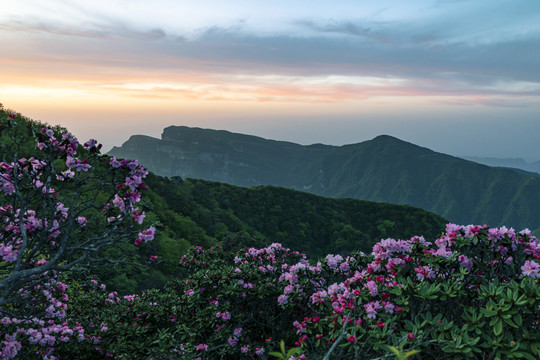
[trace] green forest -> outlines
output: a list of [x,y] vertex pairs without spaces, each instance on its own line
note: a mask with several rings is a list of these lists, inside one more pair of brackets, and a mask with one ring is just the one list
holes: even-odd
[[[127,269],[118,269],[118,274],[113,277],[102,275],[116,288],[129,292],[142,289],[150,284],[162,284],[178,275],[177,261],[193,244],[206,247],[219,243],[232,250],[248,247],[264,246],[276,242],[303,252],[313,259],[332,253],[345,255],[355,250],[369,252],[374,243],[384,238],[401,236],[407,238],[419,233],[427,237],[436,237],[442,232],[447,221],[441,217],[427,211],[414,207],[348,199],[332,199],[278,187],[266,186],[246,188],[202,180],[174,178],[170,179],[150,174],[146,182],[149,188],[145,196],[144,204],[149,218],[160,224],[155,242],[156,252],[163,261],[147,271],[147,281],[138,277],[130,277]],[[142,281],[123,290],[132,278],[138,278]]]

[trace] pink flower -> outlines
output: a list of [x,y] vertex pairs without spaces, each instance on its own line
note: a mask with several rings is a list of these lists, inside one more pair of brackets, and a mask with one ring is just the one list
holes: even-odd
[[286,295],[280,295],[277,300],[279,305],[284,305],[288,303],[288,296]]
[[143,241],[146,243],[149,241],[153,240],[155,235],[155,229],[153,226],[149,228],[145,230],[144,230],[138,234],[138,240]]
[[83,146],[87,149],[89,149],[96,146],[97,145],[97,141],[95,139],[91,139],[89,140],[85,143],[84,144]]
[[415,337],[416,336],[412,333],[408,333],[407,336],[409,340],[413,340]]
[[157,261],[158,257],[159,256],[153,255],[151,256],[150,256],[149,260],[152,261]]
[[126,210],[125,203],[122,199],[118,194],[115,194],[115,196],[113,200],[113,205],[118,208],[121,212],[125,212]]
[[540,276],[540,265],[535,262],[535,261],[531,260],[527,260],[521,268],[522,270],[522,274],[534,278],[539,278]]
[[473,267],[473,263],[472,262],[468,257],[464,255],[460,255],[458,259],[461,267],[465,268],[470,269]]
[[378,293],[378,289],[377,284],[373,281],[368,281],[366,284],[366,286],[370,292],[371,296],[376,296]]
[[231,347],[235,347],[237,344],[237,339],[233,337],[229,337],[228,342]]
[[208,345],[206,344],[199,344],[198,346],[197,344],[196,350],[198,351],[205,350],[203,351],[208,351]]
[[[135,211],[132,215],[133,220],[139,224],[142,224],[145,217],[145,213],[144,211],[140,212],[139,211]],[[136,208],[135,210],[137,210]]]
[[13,262],[17,260],[17,258],[19,251],[17,250],[13,250],[13,246],[12,245],[6,246],[2,243],[0,243],[0,255],[6,263],[7,262]]
[[110,165],[114,168],[118,168],[122,166],[122,163],[119,161],[114,157],[113,157],[111,158],[110,159]]
[[77,221],[81,227],[87,226],[86,225],[87,221],[85,217],[79,216],[78,218],[77,216]]
[[384,303],[384,308],[386,312],[386,313],[391,314],[393,314],[395,307],[392,303],[388,302],[385,305]]
[[233,332],[233,335],[238,338],[239,337],[241,336],[243,329],[241,328],[235,328]]
[[91,167],[88,163],[87,159],[82,160],[74,158],[70,155],[68,155],[66,162],[66,167],[67,165],[69,169],[74,169],[77,171],[87,171]]
[[350,267],[348,263],[346,262],[344,262],[340,264],[340,269],[345,272],[349,271],[350,269]]

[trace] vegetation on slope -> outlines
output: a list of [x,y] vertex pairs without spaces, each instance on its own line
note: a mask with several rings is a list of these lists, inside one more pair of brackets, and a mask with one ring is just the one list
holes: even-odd
[[147,218],[160,224],[155,242],[156,252],[162,261],[145,276],[129,277],[133,269],[119,270],[115,281],[108,281],[123,290],[127,279],[139,281],[134,290],[163,284],[168,280],[178,276],[177,261],[192,244],[206,247],[219,242],[232,251],[243,247],[264,246],[274,242],[281,242],[286,246],[296,248],[315,259],[330,253],[347,254],[354,250],[369,251],[375,242],[383,238],[400,236],[407,239],[416,233],[434,238],[442,232],[447,221],[441,217],[418,208],[350,199],[331,199],[288,189],[268,186],[251,188],[245,188],[219,183],[201,180],[159,177],[150,173],[146,179],[149,189],[145,195]]
[[288,189],[269,186],[245,188],[202,180],[188,179],[184,181],[179,178],[168,179],[150,176],[148,180],[149,187],[157,193],[166,194],[163,199],[174,212],[185,216],[189,216],[209,234],[226,243],[237,241],[237,245],[251,245],[246,233],[256,237],[260,243],[282,242],[285,246],[299,249],[314,259],[330,252],[346,254],[354,250],[369,251],[375,242],[383,238],[397,236],[410,237],[419,232],[427,236],[437,236],[444,228],[446,220],[438,216],[418,208],[350,199],[339,199],[325,198]]
[[[346,254],[354,250],[368,251],[375,242],[387,237],[398,236],[407,238],[417,233],[434,238],[442,232],[447,221],[441,217],[417,208],[349,199],[330,199],[288,189],[269,186],[246,188],[200,180],[161,177],[151,173],[144,179],[148,188],[139,207],[147,213],[145,222],[157,224],[157,236],[148,249],[158,256],[159,262],[143,267],[132,264],[118,264],[113,267],[104,267],[93,270],[107,284],[121,293],[130,293],[153,287],[161,287],[169,280],[178,277],[178,260],[193,245],[207,247],[218,242],[233,250],[246,246],[264,246],[277,241],[301,251],[314,258],[330,253]],[[128,262],[137,263],[137,256],[131,255],[137,252],[135,244],[125,243],[105,250],[104,255],[113,258],[122,258]],[[20,115],[16,118],[20,126],[40,128],[46,125]],[[24,156],[29,157],[36,155],[35,142],[23,143]],[[0,117],[6,118],[8,112],[1,110]],[[109,164],[108,156],[103,156],[103,164]],[[94,231],[90,220],[87,228],[89,232]],[[63,132],[67,130],[57,127],[54,131]]]

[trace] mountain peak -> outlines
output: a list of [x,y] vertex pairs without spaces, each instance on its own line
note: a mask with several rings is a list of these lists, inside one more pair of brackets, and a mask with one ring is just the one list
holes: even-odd
[[413,146],[417,148],[423,148],[420,146],[415,144],[401,139],[390,135],[383,134],[377,136],[371,140],[369,141],[374,143],[391,144],[400,144],[404,145]]
[[385,134],[381,134],[372,139],[372,141],[404,141],[400,139],[390,135]]
[[414,157],[438,154],[438,153],[428,148],[417,145],[390,135],[383,134],[363,143],[356,144],[358,146],[365,147],[378,152],[383,151],[386,153],[395,153],[397,152],[403,155],[412,156]]

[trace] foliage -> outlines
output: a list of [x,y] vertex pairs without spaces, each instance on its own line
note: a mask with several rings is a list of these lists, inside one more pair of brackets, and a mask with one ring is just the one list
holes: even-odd
[[[42,341],[51,346],[55,340],[48,335],[39,339],[34,338],[35,332],[74,332],[65,324],[59,325],[66,316],[66,310],[69,297],[66,293],[67,285],[58,279],[61,273],[105,263],[114,264],[123,262],[123,258],[110,258],[106,250],[123,242],[145,243],[153,239],[155,228],[151,227],[144,230],[139,229],[146,214],[137,207],[142,191],[146,188],[142,180],[148,172],[135,161],[110,159],[99,154],[100,145],[93,139],[81,145],[73,135],[58,128],[48,128],[12,112],[0,109],[0,146],[2,150],[0,166],[0,215],[2,222],[0,229],[0,315],[4,324],[18,326],[12,333],[2,331],[4,341],[0,348],[5,358],[17,353],[21,346],[18,337],[22,334],[29,335],[34,339],[29,343]],[[139,256],[147,256],[142,249]]]
[[[332,358],[366,359],[386,356],[395,353],[412,355],[419,350],[418,358],[460,358],[465,357],[488,358],[533,358],[538,357],[540,289],[538,282],[540,268],[536,262],[540,255],[539,241],[526,230],[518,234],[513,229],[472,226],[463,227],[449,224],[446,233],[432,244],[419,237],[413,237],[409,241],[385,239],[374,246],[372,255],[354,254],[346,258],[336,255],[329,255],[314,267],[302,257],[295,263],[293,253],[277,244],[258,250],[253,249],[237,254],[231,263],[232,255],[222,255],[214,249],[205,252],[200,248],[183,258],[183,263],[193,274],[183,287],[185,303],[191,304],[190,336],[184,339],[185,348],[201,343],[208,345],[208,350],[232,358],[242,356],[237,347],[226,347],[226,340],[237,327],[248,329],[237,345],[263,348],[268,337],[285,340],[288,344],[301,347],[308,359],[322,358],[324,351],[332,351]],[[225,310],[231,315],[228,321],[205,321],[215,312]],[[257,295],[263,296],[258,301],[259,315],[244,301]],[[252,320],[257,324],[257,332],[248,330]],[[268,270],[267,265],[280,269],[277,273]],[[225,327],[218,332],[213,329],[216,325]],[[273,295],[274,305],[265,299]],[[278,296],[276,286],[283,290]],[[219,300],[219,308],[212,303]]]
[[[179,178],[168,179],[149,175],[147,182],[150,188],[158,194],[162,194],[163,204],[180,216],[188,218],[219,242],[228,243],[240,234],[248,234],[241,242],[236,241],[237,248],[253,246],[263,246],[273,242],[279,242],[288,247],[297,249],[314,258],[338,252],[343,255],[355,250],[368,251],[381,237],[400,236],[409,237],[419,233],[433,238],[443,230],[446,220],[427,211],[408,206],[379,203],[350,199],[336,199],[326,198],[287,189],[268,186],[249,188],[243,188],[220,183],[193,179],[183,180]],[[161,220],[169,226],[185,233],[190,224],[175,225],[169,220]]]
[[[67,280],[68,286],[70,319],[85,332],[80,343],[71,338],[57,345],[54,353],[63,358],[93,359],[107,356],[120,359],[229,359],[283,357],[290,359],[375,359],[391,358],[440,359],[485,359],[538,358],[540,338],[540,283],[540,243],[527,230],[517,233],[512,229],[449,225],[446,232],[432,244],[417,236],[407,240],[385,239],[375,245],[371,254],[355,253],[347,257],[329,255],[315,264],[310,264],[303,254],[275,244],[259,249],[252,248],[231,253],[219,245],[208,249],[194,247],[182,258],[181,265],[189,275],[186,279],[173,282],[163,289],[122,297],[94,281]],[[47,346],[36,343],[32,351],[42,350]],[[14,324],[5,324],[3,328],[14,329]]]

